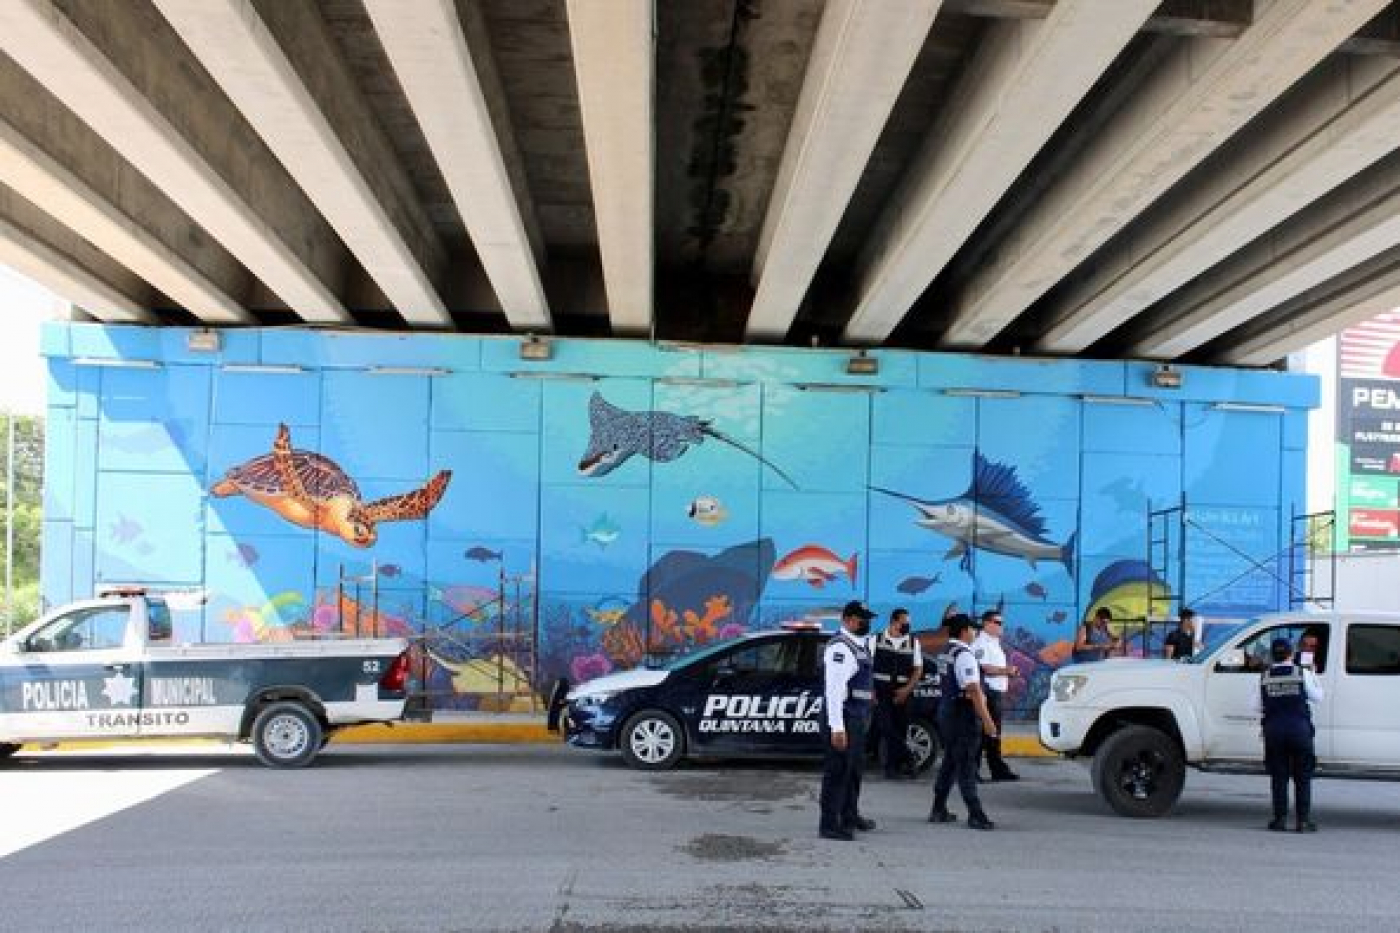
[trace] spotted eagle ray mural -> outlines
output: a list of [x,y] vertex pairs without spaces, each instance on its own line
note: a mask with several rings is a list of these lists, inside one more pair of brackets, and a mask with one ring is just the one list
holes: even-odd
[[713,428],[710,421],[694,416],[655,411],[630,412],[611,404],[596,390],[589,401],[590,438],[586,449],[578,464],[578,472],[583,476],[596,477],[611,473],[634,456],[640,455],[656,462],[672,462],[709,437],[742,451],[774,471],[794,489],[799,488],[788,474],[754,450]]
[[1073,577],[1076,534],[1072,532],[1064,544],[1057,544],[1049,540],[1040,508],[1018,478],[1014,467],[990,461],[974,451],[973,477],[968,489],[961,495],[950,499],[928,500],[881,487],[871,486],[874,491],[913,503],[920,515],[915,524],[951,538],[954,542],[944,559],[959,557],[961,569],[971,573],[972,550],[977,549],[1025,560],[1034,569],[1041,560],[1059,562]]
[[378,522],[421,519],[427,516],[440,500],[450,480],[452,471],[442,470],[417,490],[364,503],[357,485],[334,461],[318,453],[293,449],[287,424],[279,424],[272,451],[231,468],[210,491],[216,497],[242,495],[269,509],[293,524],[334,534],[355,547],[368,548],[376,542]]

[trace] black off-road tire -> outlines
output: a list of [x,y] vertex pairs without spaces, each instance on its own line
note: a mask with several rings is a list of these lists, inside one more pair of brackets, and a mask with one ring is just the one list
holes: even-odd
[[1117,814],[1135,818],[1154,818],[1166,815],[1177,801],[1185,784],[1185,764],[1182,750],[1173,738],[1160,730],[1148,726],[1132,725],[1123,728],[1108,737],[1100,746],[1093,760],[1091,773],[1094,789]]
[[303,704],[289,701],[273,702],[260,710],[252,725],[250,736],[258,760],[270,768],[297,768],[307,766],[316,757],[323,745],[324,730],[317,716]]
[[625,723],[620,734],[619,745],[624,760],[630,767],[641,770],[666,770],[675,767],[685,753],[685,738],[683,730],[677,719],[668,713],[658,710],[646,710],[633,715]]

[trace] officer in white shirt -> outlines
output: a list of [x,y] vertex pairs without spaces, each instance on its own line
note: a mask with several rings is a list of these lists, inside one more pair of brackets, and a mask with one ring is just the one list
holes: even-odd
[[985,738],[982,745],[986,758],[991,781],[1019,781],[1019,776],[1007,764],[1001,754],[1004,702],[1011,677],[1020,675],[1019,669],[1008,664],[1002,644],[1003,618],[999,610],[988,610],[982,614],[979,626],[981,630],[971,644],[972,651],[981,668],[986,689],[987,705],[995,723],[997,736]]
[[871,714],[873,695],[873,667],[866,640],[874,614],[858,601],[850,601],[842,610],[842,629],[828,642],[823,654],[825,713],[823,720],[826,752],[820,798],[821,816],[818,833],[824,839],[851,841],[856,830],[868,832],[875,828],[875,822],[862,816],[858,809],[866,744],[866,733]]

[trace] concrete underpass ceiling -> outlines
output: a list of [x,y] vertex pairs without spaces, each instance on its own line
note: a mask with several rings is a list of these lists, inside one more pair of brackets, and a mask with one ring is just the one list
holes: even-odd
[[596,0],[12,0],[0,6],[0,258],[103,321],[222,326],[293,323],[412,330],[640,337],[701,342],[871,346],[1272,365],[1295,349],[1400,301],[1400,13],[1384,0]]

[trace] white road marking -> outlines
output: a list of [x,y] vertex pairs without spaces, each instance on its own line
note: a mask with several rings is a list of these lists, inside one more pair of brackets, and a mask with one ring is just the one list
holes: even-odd
[[44,767],[42,761],[27,767],[24,762],[11,759],[0,769],[0,854],[1,858],[154,798],[217,772],[217,769],[115,769],[94,760],[92,771],[58,770]]

